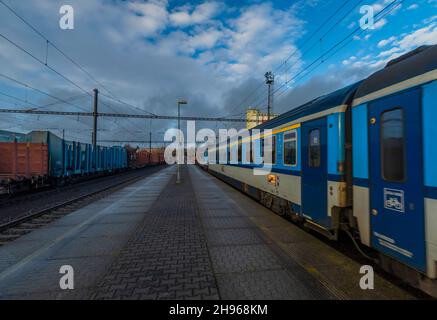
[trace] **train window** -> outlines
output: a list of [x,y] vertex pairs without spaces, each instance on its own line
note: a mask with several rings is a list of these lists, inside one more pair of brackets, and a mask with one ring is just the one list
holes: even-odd
[[283,151],[284,149],[284,165],[292,166],[296,166],[297,164],[297,134],[295,130],[294,131],[290,131],[285,133],[284,136]]
[[260,141],[260,157],[263,158],[264,156],[264,138],[261,138]]
[[231,162],[231,153],[230,138],[227,138],[227,163],[230,164]]
[[256,146],[253,140],[254,139],[251,139],[250,156],[250,162],[251,164],[255,163],[256,155],[253,154],[256,152]]
[[399,108],[381,113],[381,132],[380,130],[381,147],[382,175],[385,180],[395,182],[400,182],[405,180],[405,154],[404,119],[403,110]]
[[238,162],[241,163],[242,163],[242,141],[240,137],[238,140]]
[[317,168],[321,166],[321,150],[320,135],[320,131],[319,129],[315,129],[310,131],[309,136],[309,167]]
[[[271,160],[270,164],[275,164],[276,162],[276,136],[272,136],[271,139],[271,147],[270,149],[268,145],[267,148],[267,152],[270,152],[271,154]],[[264,146],[265,144],[264,139],[262,139],[262,156],[264,157]],[[265,161],[266,160],[264,159],[264,163],[269,163]]]
[[273,136],[272,139],[272,164],[275,164],[276,162],[276,136]]
[[251,150],[251,138],[249,138],[249,140],[245,143],[246,147],[246,156],[245,160],[247,164],[252,164],[253,162],[253,158]]

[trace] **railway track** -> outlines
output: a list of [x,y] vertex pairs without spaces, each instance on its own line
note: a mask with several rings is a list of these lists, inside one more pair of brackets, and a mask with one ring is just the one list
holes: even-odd
[[139,169],[93,179],[85,180],[79,183],[60,188],[43,191],[17,196],[6,202],[0,202],[0,225],[11,221],[21,217],[52,206],[55,204],[60,204],[91,192],[92,191],[97,191],[106,185],[112,185],[115,183],[121,183],[127,179],[138,175],[142,175],[147,172],[157,167],[147,167],[145,168]]
[[[132,174],[133,171],[124,171],[116,173],[108,174],[104,174],[96,176],[92,176],[87,178],[81,178],[69,184],[59,187],[53,187],[47,186],[37,189],[30,191],[23,192],[16,194],[8,194],[0,195],[0,208],[3,207],[12,206],[18,204],[23,201],[27,201],[40,198],[40,197],[49,196],[56,193],[63,192],[69,190],[73,190],[85,185],[96,184],[100,183],[103,181],[113,179],[125,175]],[[141,168],[136,170],[142,170]]]
[[4,245],[21,237],[22,236],[31,232],[73,212],[89,204],[105,197],[110,194],[138,181],[149,175],[161,170],[164,166],[159,166],[138,170],[137,174],[130,175],[121,181],[118,179],[111,184],[106,184],[99,189],[91,191],[60,203],[56,203],[33,212],[26,214],[20,216],[7,222],[0,224],[0,246]]

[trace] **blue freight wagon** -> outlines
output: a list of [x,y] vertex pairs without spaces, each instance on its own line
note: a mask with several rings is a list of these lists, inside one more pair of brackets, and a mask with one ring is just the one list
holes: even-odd
[[117,146],[111,147],[103,146],[99,146],[94,150],[92,144],[64,140],[49,131],[33,131],[25,136],[25,140],[29,142],[40,143],[44,143],[48,145],[49,149],[49,173],[51,178],[58,179],[76,176],[90,175],[98,173],[108,173],[117,171],[127,169],[127,152],[125,148]]

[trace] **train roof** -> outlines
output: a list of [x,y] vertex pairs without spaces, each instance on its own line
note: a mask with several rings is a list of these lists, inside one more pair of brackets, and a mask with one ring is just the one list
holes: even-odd
[[0,130],[0,142],[8,142],[19,141],[17,142],[24,141],[25,139],[25,134],[8,131],[2,130]]
[[362,83],[355,94],[355,98],[360,98],[390,86],[437,69],[437,45],[430,46],[422,46],[387,63],[385,68],[373,74]]
[[281,115],[254,128],[255,129],[268,129],[277,127],[297,119],[341,105],[350,104],[353,98],[355,92],[362,82],[361,81],[354,84],[338,90],[332,93],[322,96],[282,114]]

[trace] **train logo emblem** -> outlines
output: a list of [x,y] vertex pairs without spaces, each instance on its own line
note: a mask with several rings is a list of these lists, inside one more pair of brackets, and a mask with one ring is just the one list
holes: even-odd
[[384,188],[384,208],[390,210],[400,212],[405,212],[404,203],[404,191],[400,190]]

